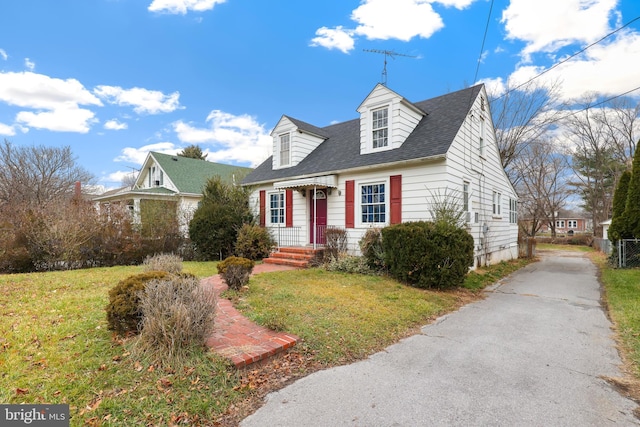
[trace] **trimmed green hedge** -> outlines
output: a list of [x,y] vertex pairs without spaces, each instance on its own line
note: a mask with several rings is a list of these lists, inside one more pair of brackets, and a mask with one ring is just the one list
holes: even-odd
[[474,242],[472,237],[466,230],[444,223],[436,223],[420,221],[393,225],[382,229],[382,242],[384,253],[384,262],[392,276],[401,281],[420,288],[450,288],[462,285],[465,277],[473,263],[473,250]]

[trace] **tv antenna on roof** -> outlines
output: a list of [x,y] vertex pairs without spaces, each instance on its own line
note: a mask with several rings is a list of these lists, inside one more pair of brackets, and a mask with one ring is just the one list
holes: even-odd
[[414,56],[403,54],[393,51],[389,50],[367,49],[363,49],[363,51],[373,53],[384,54],[384,65],[382,73],[382,79],[381,84],[386,86],[387,82],[387,56],[395,60],[395,56],[400,56],[412,58],[417,58]]

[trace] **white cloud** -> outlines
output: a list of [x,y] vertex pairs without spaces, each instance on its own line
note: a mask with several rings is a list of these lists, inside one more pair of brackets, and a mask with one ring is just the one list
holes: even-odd
[[150,151],[159,152],[167,154],[176,154],[181,150],[174,144],[170,142],[161,142],[139,147],[140,148],[127,147],[122,150],[122,154],[114,159],[116,161],[129,162],[141,165]]
[[63,80],[31,72],[9,72],[0,74],[0,101],[16,106],[37,109],[55,109],[63,106],[76,105],[102,105],[101,101],[87,90],[80,82],[74,79]]
[[14,72],[0,73],[0,101],[10,105],[36,110],[38,111],[19,111],[16,116],[16,122],[26,126],[57,131],[77,132],[84,133],[88,132],[91,124],[95,122],[93,112],[78,106],[83,105],[91,105],[102,106],[101,101],[84,88],[82,84],[74,79],[59,79],[27,71],[27,72]]
[[[608,43],[601,43],[590,48],[578,57],[573,58],[540,76],[536,80],[549,86],[555,83],[560,83],[560,94],[562,99],[566,101],[576,101],[592,93],[596,93],[607,96],[612,96],[624,93],[638,86],[639,82],[636,69],[628,64],[640,63],[640,33],[630,32],[618,33],[618,37]],[[526,65],[518,67],[508,78],[512,88],[539,75],[545,68],[538,66]]]
[[311,46],[319,46],[331,49],[336,49],[346,53],[350,52],[354,47],[356,36],[362,36],[372,40],[380,40],[395,39],[403,41],[409,41],[415,37],[428,38],[444,27],[442,17],[433,9],[432,4],[437,3],[449,7],[464,9],[477,0],[363,0],[359,6],[352,11],[350,18],[357,24],[353,30],[339,26],[332,28],[324,26],[316,30],[316,37],[312,39]]
[[4,60],[6,61],[8,59],[8,55],[4,49],[0,49],[0,57]]
[[12,136],[16,134],[15,129],[13,126],[7,125],[3,123],[0,123],[0,135],[8,136]]
[[463,9],[471,5],[475,0],[434,0],[436,1],[432,1],[432,3],[438,3],[443,5],[447,7],[454,7],[458,9]]
[[132,174],[135,171],[130,170],[128,171],[117,171],[109,174],[103,178],[102,177],[101,181],[106,182],[122,183],[125,178],[130,178]]
[[33,71],[35,68],[35,63],[28,58],[25,58],[25,59],[24,63],[26,68],[30,71]]
[[111,119],[113,120],[109,120],[104,124],[104,128],[110,130],[123,130],[128,128],[128,126],[126,123],[122,123],[115,119]]
[[201,12],[213,9],[215,5],[224,3],[227,0],[153,0],[151,4],[149,5],[148,10],[154,12],[162,12],[172,14],[186,14],[189,10],[199,12]]
[[354,45],[353,30],[346,30],[341,26],[331,29],[326,27],[322,27],[315,32],[317,37],[313,38],[310,44],[312,46],[320,46],[329,49],[336,49],[342,51],[343,53],[347,53],[354,49]]
[[16,122],[23,124],[29,127],[51,130],[52,131],[85,133],[89,132],[91,124],[97,122],[94,118],[95,114],[91,110],[83,109],[72,105],[70,106],[57,108],[49,111],[31,112],[23,111],[18,113],[16,117]]
[[528,44],[522,52],[524,61],[529,61],[531,53],[542,52],[553,52],[564,46],[574,43],[592,43],[609,32],[609,20],[619,0],[538,0],[534,2],[529,0],[511,0],[510,4],[503,12],[501,22],[505,24],[507,38],[521,40]]
[[398,39],[404,41],[408,41],[415,37],[429,38],[434,33],[444,27],[441,17],[433,9],[429,1],[421,0],[367,0],[352,12],[351,19],[359,24],[354,32],[370,39]]
[[211,161],[228,162],[249,162],[252,166],[256,166],[268,157],[272,148],[272,139],[267,130],[252,117],[248,115],[242,115],[238,116],[217,110],[213,110],[206,119],[210,126],[201,129],[180,121],[174,123],[174,129],[180,141],[193,144],[198,143],[208,143],[213,145],[213,149],[209,150],[207,159]]
[[94,94],[108,102],[120,105],[126,105],[134,107],[134,111],[139,114],[145,113],[150,114],[168,113],[180,108],[179,100],[180,92],[175,92],[169,95],[166,95],[159,91],[149,90],[141,88],[124,89],[120,87],[100,85],[94,89]]

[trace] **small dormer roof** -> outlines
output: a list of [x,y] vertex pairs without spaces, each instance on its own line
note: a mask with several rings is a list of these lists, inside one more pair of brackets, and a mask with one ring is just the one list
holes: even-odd
[[378,83],[374,88],[361,103],[355,111],[361,112],[361,110],[367,103],[372,94],[378,90],[381,89],[389,93],[390,97],[394,97],[400,99],[400,102],[422,115],[426,115],[429,114],[416,105],[394,91],[383,85]]
[[[324,130],[320,128],[305,122],[286,115],[283,115],[280,120],[279,123],[284,119],[288,120],[296,127],[298,131],[304,132],[320,138],[325,139],[329,138],[329,136]],[[276,126],[272,132],[273,137],[273,133],[278,126]]]

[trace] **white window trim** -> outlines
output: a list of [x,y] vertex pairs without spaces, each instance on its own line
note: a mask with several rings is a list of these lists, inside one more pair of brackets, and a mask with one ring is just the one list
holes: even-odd
[[[391,103],[378,105],[369,107],[367,111],[367,124],[366,147],[366,152],[370,153],[384,151],[392,149],[393,121],[393,107]],[[373,148],[373,112],[382,109],[387,109],[387,146],[381,147]]]
[[[292,162],[291,161],[292,138],[291,133],[289,132],[285,132],[278,135],[278,140],[277,144],[278,150],[278,163],[280,167],[290,167]],[[288,137],[289,148],[288,153],[289,151],[288,159],[287,163],[282,163],[282,140],[284,136]]]
[[481,115],[479,119],[480,121],[479,128],[479,156],[483,158],[487,157],[486,156],[486,123],[485,118]]
[[[467,212],[471,212],[471,182],[467,179],[463,180],[462,199],[462,205],[463,211]],[[467,205],[465,210],[465,193],[466,195],[466,203]],[[465,184],[467,188],[466,194],[465,191]]]
[[[273,191],[271,192],[267,192],[267,201],[268,207],[267,205],[265,215],[266,217],[266,224],[273,227],[286,227],[286,193],[283,191]],[[272,222],[272,214],[271,199],[273,195],[281,195],[283,205],[282,206],[282,222]]]
[[495,218],[502,218],[502,205],[501,207],[502,200],[501,193],[498,191],[493,190],[492,203],[492,216]]
[[[390,180],[388,179],[370,180],[356,182],[355,189],[356,195],[355,206],[356,226],[360,228],[381,227],[389,225],[390,217]],[[385,184],[385,222],[362,222],[362,186],[370,185],[374,185],[377,184]]]

